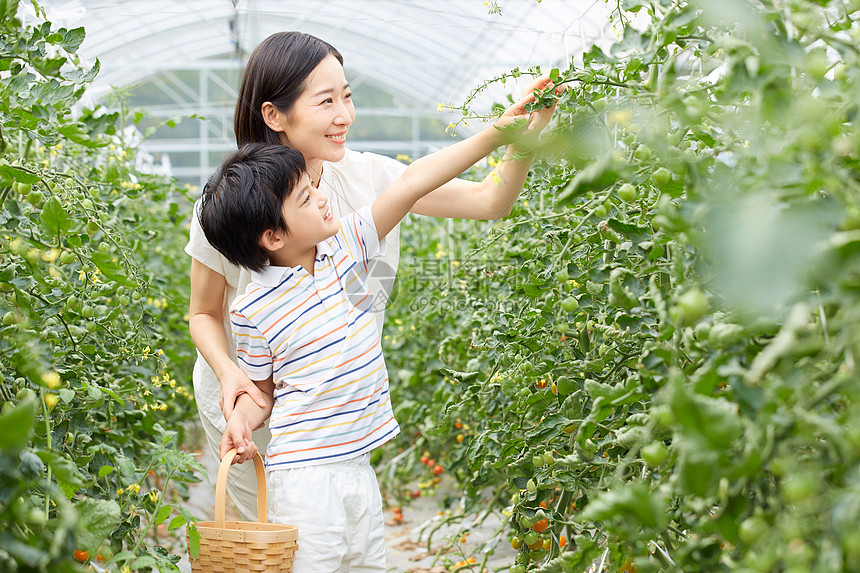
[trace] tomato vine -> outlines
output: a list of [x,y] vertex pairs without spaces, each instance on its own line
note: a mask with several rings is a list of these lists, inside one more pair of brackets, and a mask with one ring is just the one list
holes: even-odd
[[[407,251],[388,318],[387,354],[398,417],[406,429],[398,446],[405,452],[382,473],[389,493],[407,502],[405,484],[417,474],[408,454],[430,453],[456,482],[464,516],[502,499],[498,509],[517,554],[516,570],[583,571],[596,562],[613,570],[667,570],[838,571],[858,568],[860,543],[850,523],[857,518],[856,469],[860,456],[856,356],[858,349],[857,247],[860,224],[860,135],[857,131],[860,19],[857,2],[759,1],[755,2],[628,1],[619,3],[620,40],[607,48],[594,47],[568,68],[550,72],[566,92],[541,94],[536,105],[555,104],[557,123],[543,139],[527,190],[509,218],[487,228],[466,221],[436,243],[432,222],[415,221],[403,231]],[[462,107],[464,122],[482,117]]]

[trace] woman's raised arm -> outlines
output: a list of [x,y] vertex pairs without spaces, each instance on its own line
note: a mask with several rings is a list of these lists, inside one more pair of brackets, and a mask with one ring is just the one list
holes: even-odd
[[[422,215],[446,218],[493,220],[507,216],[521,191],[531,165],[532,153],[517,148],[515,143],[507,148],[502,160],[496,170],[481,182],[454,179],[435,190],[417,202],[411,212]],[[534,92],[545,89],[552,81],[545,76],[536,80],[526,88],[524,97],[505,111],[504,115],[518,116],[525,113],[525,106],[535,100]],[[554,107],[532,112],[528,132],[537,134],[547,125],[554,111]]]

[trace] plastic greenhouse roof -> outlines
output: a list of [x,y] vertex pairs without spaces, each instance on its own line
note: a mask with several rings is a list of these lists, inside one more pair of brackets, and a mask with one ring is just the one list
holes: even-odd
[[349,82],[369,81],[412,106],[434,111],[438,102],[460,103],[480,82],[515,68],[564,66],[585,47],[608,36],[608,13],[603,0],[497,0],[503,14],[492,14],[482,0],[226,0],[69,0],[45,0],[43,4],[54,26],[85,27],[88,35],[79,52],[85,62],[99,58],[102,68],[90,92],[96,98],[115,86],[127,86],[166,69],[238,67],[261,40],[277,31],[298,30],[316,35],[334,45],[343,54]]

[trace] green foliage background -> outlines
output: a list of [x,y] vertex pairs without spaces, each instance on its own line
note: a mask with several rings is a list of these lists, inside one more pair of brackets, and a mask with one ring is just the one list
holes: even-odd
[[134,124],[142,118],[98,108],[71,112],[99,67],[82,68],[75,53],[84,38],[84,29],[53,29],[49,22],[25,27],[15,18],[18,2],[1,2],[2,32],[0,39],[0,151],[0,370],[0,568],[4,571],[73,571],[82,567],[73,559],[77,550],[121,570],[177,570],[162,523],[174,531],[192,517],[175,503],[200,466],[180,448],[186,424],[196,413],[188,385],[194,353],[187,332],[187,261],[182,249],[187,233],[183,223],[192,205],[184,191],[165,179],[136,170]]
[[[550,72],[566,93],[542,95],[539,104],[557,104],[556,122],[543,139],[526,190],[509,218],[496,224],[415,220],[403,227],[404,252],[384,341],[397,414],[405,432],[382,455],[383,486],[400,502],[436,486],[435,465],[458,486],[465,512],[500,513],[504,528],[484,548],[511,541],[518,553],[510,571],[585,571],[595,559],[613,571],[850,571],[860,569],[860,438],[856,356],[860,346],[860,135],[856,126],[860,93],[860,6],[856,0],[622,1],[613,16],[620,40],[605,50],[592,48],[579,64]],[[122,570],[175,570],[176,552],[159,525],[174,531],[192,518],[177,502],[199,467],[180,447],[187,422],[197,416],[187,385],[194,356],[185,320],[188,294],[184,223],[192,205],[183,188],[135,168],[138,115],[99,109],[71,112],[97,69],[82,69],[75,54],[85,31],[20,25],[15,1],[1,2],[0,83],[0,376],[0,568],[11,571],[79,571],[73,552],[83,549]],[[530,73],[514,70],[493,82]]]
[[[628,1],[619,3],[613,19],[621,39],[605,51],[594,47],[579,65],[550,72],[567,94],[540,98],[557,106],[557,123],[542,143],[527,190],[510,217],[483,232],[475,223],[464,224],[436,244],[433,223],[419,222],[404,234],[405,256],[398,279],[400,294],[389,311],[386,350],[398,418],[406,429],[382,473],[389,494],[403,502],[415,495],[413,481],[432,490],[434,477],[420,458],[440,464],[462,489],[465,514],[497,510],[506,524],[501,537],[520,549],[511,571],[585,571],[595,559],[612,571],[851,571],[860,568],[860,537],[853,525],[860,518],[858,402],[860,195],[858,108],[860,104],[860,4],[847,1]],[[426,269],[436,255],[454,258],[439,272]],[[549,526],[538,534],[532,525],[544,518]],[[411,245],[417,262],[408,264]]]

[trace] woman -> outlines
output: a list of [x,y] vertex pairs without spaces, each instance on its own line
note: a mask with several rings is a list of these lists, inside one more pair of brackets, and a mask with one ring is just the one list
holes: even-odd
[[[251,56],[244,73],[234,119],[238,146],[254,141],[290,145],[304,155],[313,184],[329,196],[334,216],[338,218],[370,203],[399,176],[405,166],[389,158],[370,153],[356,153],[345,148],[346,136],[356,114],[343,69],[343,59],[334,47],[308,34],[288,32],[274,34],[262,42]],[[221,436],[238,394],[247,393],[261,406],[264,397],[237,365],[227,310],[232,299],[249,284],[249,273],[229,263],[205,240],[197,218],[193,216],[187,253],[192,256],[191,279],[190,330],[199,354],[193,373],[196,400],[210,449],[218,453]],[[531,157],[520,154],[510,146],[496,175],[477,183],[456,178],[419,200],[412,212],[426,216],[492,220],[506,216],[522,188],[530,166]],[[256,484],[253,470],[247,465],[232,470],[227,488],[245,520],[253,520],[256,503]],[[398,260],[398,229],[386,238],[386,255],[372,271],[371,288],[384,301],[391,289]],[[548,86],[549,78],[542,78],[526,89],[527,96],[504,113],[523,116],[526,103],[534,100],[533,91]],[[530,121],[540,129],[551,119],[552,108],[531,113]],[[262,452],[270,438],[266,427],[257,430],[253,438]],[[384,304],[377,305],[377,325],[381,330]]]

